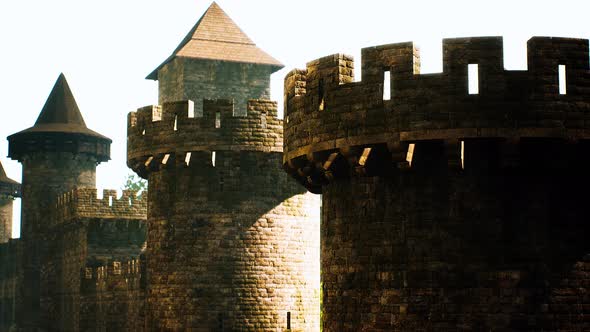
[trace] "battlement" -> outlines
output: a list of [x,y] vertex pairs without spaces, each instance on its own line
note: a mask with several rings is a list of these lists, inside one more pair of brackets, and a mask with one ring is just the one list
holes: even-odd
[[[577,140],[588,138],[590,122],[590,81],[588,40],[563,38],[535,37],[528,41],[528,71],[508,71],[503,68],[502,37],[444,39],[443,44],[443,73],[420,74],[420,53],[413,43],[392,44],[362,49],[362,81],[354,82],[353,72],[354,62],[351,57],[340,54],[324,57],[308,63],[306,70],[294,70],[285,77],[285,164],[288,171],[303,182],[312,181],[297,173],[309,173],[307,163],[322,164],[332,155],[332,163],[338,155],[347,155],[359,162],[366,147],[381,144],[386,146],[384,153],[394,155],[393,159],[403,164],[411,144],[433,140],[443,140],[447,145],[460,146],[465,139],[487,139],[518,140],[522,138],[543,138]],[[389,94],[383,92],[386,85],[390,85]],[[390,81],[385,83],[386,72],[389,72]]]
[[139,277],[141,273],[141,262],[139,257],[124,261],[112,260],[105,264],[97,266],[90,264],[87,265],[82,272],[82,279],[89,280],[106,280],[110,278],[128,278]]
[[62,221],[66,221],[74,219],[83,218],[118,219],[134,219],[145,220],[147,213],[147,194],[145,193],[138,197],[134,191],[123,190],[122,196],[118,198],[116,190],[103,190],[103,198],[99,199],[97,195],[97,190],[88,188],[78,188],[58,196],[55,208],[55,218]]
[[146,172],[157,163],[168,164],[191,164],[190,160],[204,152],[209,154],[213,151],[239,151],[282,152],[283,136],[283,120],[277,117],[277,107],[276,102],[265,100],[248,100],[247,116],[234,116],[234,101],[222,99],[214,100],[204,99],[203,115],[199,117],[194,116],[194,104],[191,100],[165,103],[161,106],[148,106],[128,114],[128,166],[141,175],[145,177]]

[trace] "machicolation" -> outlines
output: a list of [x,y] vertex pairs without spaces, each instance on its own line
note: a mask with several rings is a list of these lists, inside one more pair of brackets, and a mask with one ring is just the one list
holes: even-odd
[[[203,100],[204,110],[202,116],[194,116],[194,101],[168,102],[161,106],[148,106],[128,115],[128,146],[129,166],[145,178],[146,169],[155,170],[173,165],[186,165],[212,164],[212,152],[217,150],[236,151],[280,152],[282,148],[282,119],[277,118],[277,109],[276,102],[265,100],[248,100],[247,116],[234,116],[234,104],[232,100],[220,99],[218,100]],[[202,160],[197,160],[200,152],[207,152]]]
[[[333,177],[349,173],[333,165],[342,165],[341,158],[348,158],[349,165],[363,171],[381,172],[395,163],[402,168],[406,167],[410,144],[441,139],[448,147],[448,162],[460,167],[462,155],[466,158],[465,167],[470,167],[476,160],[470,160],[471,147],[484,139],[502,140],[502,150],[511,149],[508,145],[519,139],[539,139],[576,141],[588,138],[590,77],[588,70],[588,41],[580,39],[534,37],[528,41],[528,71],[508,71],[503,69],[502,37],[497,37],[446,39],[443,43],[443,73],[419,75],[420,59],[418,49],[411,43],[392,44],[362,49],[362,81],[353,83],[353,59],[344,55],[333,55],[307,63],[307,70],[294,70],[285,78],[285,166],[290,173],[312,191],[319,192],[321,184]],[[468,64],[478,64],[479,94],[468,94]],[[388,70],[391,74],[391,100],[383,100],[384,74]],[[560,94],[558,68],[565,65],[565,94]]]

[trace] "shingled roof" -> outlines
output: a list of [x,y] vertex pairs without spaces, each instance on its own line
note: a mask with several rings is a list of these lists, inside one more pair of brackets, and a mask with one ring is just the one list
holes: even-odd
[[87,128],[85,123],[64,75],[60,74],[34,126],[14,134],[8,136],[9,145],[8,156],[13,159],[21,161],[24,156],[31,153],[44,152],[69,152],[80,154],[92,155],[96,157],[98,162],[110,160],[110,139]]
[[110,140],[104,136],[97,133],[87,128],[70,88],[65,77],[62,72],[58,78],[38,118],[34,126],[12,135],[10,137],[22,134],[35,132],[40,133],[67,133],[80,134]]
[[157,71],[176,57],[216,60],[234,62],[267,65],[274,67],[275,71],[283,68],[283,64],[259,48],[254,43],[236,24],[214,1],[211,5],[170,56],[165,61],[146,77],[148,79],[157,80]]

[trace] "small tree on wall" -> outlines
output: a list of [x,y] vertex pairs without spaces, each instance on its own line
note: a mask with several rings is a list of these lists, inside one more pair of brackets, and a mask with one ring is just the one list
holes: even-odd
[[148,182],[145,180],[132,173],[131,173],[126,176],[125,181],[123,188],[125,190],[132,190],[136,192],[138,196],[142,194],[143,192],[147,190]]

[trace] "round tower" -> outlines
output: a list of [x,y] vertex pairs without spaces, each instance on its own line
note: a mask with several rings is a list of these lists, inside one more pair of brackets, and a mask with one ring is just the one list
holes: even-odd
[[20,197],[20,184],[12,179],[8,178],[1,163],[0,164],[0,243],[6,243],[11,239],[13,218],[13,202],[14,198]]
[[8,137],[9,145],[9,157],[20,162],[23,170],[22,185],[21,237],[23,244],[23,262],[24,274],[17,312],[18,325],[31,330],[40,325],[40,261],[44,252],[44,244],[51,219],[48,218],[53,203],[57,196],[69,191],[76,187],[87,187],[94,188],[96,183],[96,167],[98,163],[109,160],[111,140],[87,128],[66,80],[64,74],[60,74],[34,126]]
[[[250,42],[233,42],[248,39],[214,2],[179,48],[183,53],[177,52],[156,70],[160,85],[160,97],[166,102],[176,92],[178,99],[190,98],[196,101],[169,101],[160,106],[146,107],[129,114],[128,139],[128,166],[149,182],[148,199],[148,235],[146,252],[147,290],[147,326],[153,330],[275,331],[289,327],[298,331],[317,331],[319,327],[319,200],[285,174],[281,168],[283,120],[277,118],[276,103],[262,99],[268,96],[270,73],[280,67],[277,62]],[[196,77],[206,77],[211,73],[224,73],[226,79],[206,79],[201,86],[191,80]],[[266,75],[262,83],[250,75]],[[176,74],[170,74],[174,68],[181,70]],[[169,90],[173,81],[178,85]],[[200,48],[205,42],[210,48]],[[234,52],[226,52],[229,46]]]
[[506,71],[503,67],[502,38],[488,37],[443,40],[443,73],[419,75],[419,53],[412,43],[394,44],[362,49],[362,81],[353,83],[353,58],[337,54],[310,62],[305,70],[293,70],[285,79],[286,108],[284,166],[288,173],[311,191],[323,194],[321,231],[322,321],[324,331],[495,331],[588,330],[588,293],[590,260],[589,223],[584,190],[590,183],[589,89],[588,40],[533,37],[528,43],[528,71]]

